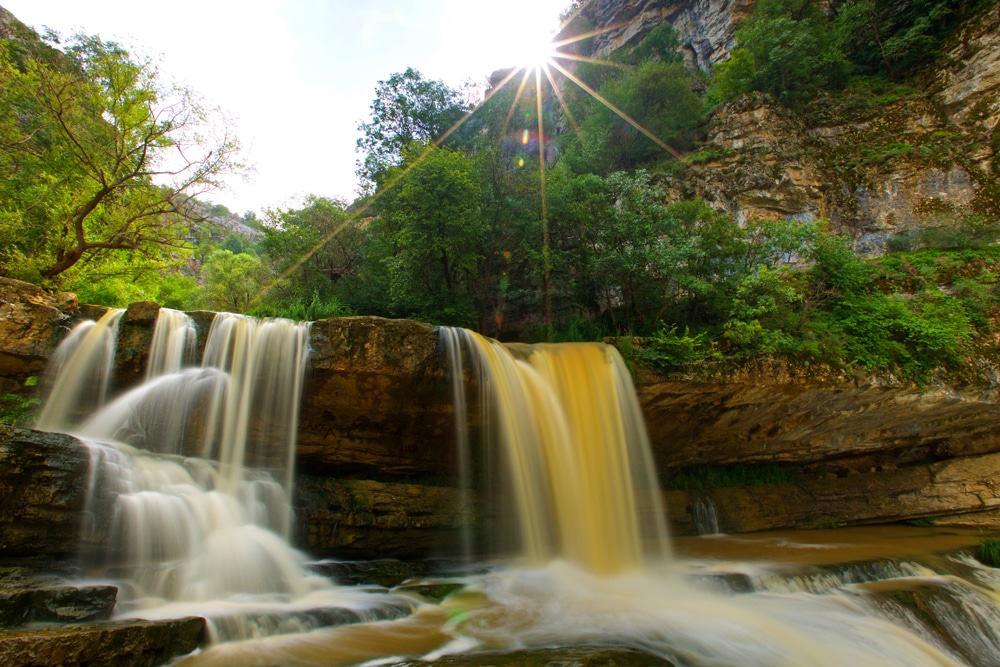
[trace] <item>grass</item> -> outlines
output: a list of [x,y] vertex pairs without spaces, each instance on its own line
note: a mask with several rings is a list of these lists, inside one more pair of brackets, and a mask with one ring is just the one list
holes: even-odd
[[983,564],[993,567],[1000,567],[1000,538],[988,537],[983,539],[980,545],[978,558]]

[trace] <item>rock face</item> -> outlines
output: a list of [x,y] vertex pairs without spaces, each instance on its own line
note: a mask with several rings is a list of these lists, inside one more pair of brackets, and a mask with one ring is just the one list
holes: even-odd
[[89,457],[85,447],[70,436],[32,431],[0,425],[0,558],[34,556],[71,557],[78,549],[81,516],[84,506]]
[[[702,150],[691,155],[687,171],[679,177],[661,179],[670,199],[704,198],[742,224],[752,218],[805,220],[825,219],[851,235],[860,254],[881,255],[891,244],[916,245],[923,230],[947,230],[975,219],[995,219],[1000,213],[1000,200],[995,187],[1000,162],[1000,12],[990,8],[961,28],[951,47],[922,84],[924,92],[895,102],[873,103],[874,94],[858,93],[864,100],[819,99],[802,112],[793,112],[752,95],[715,110]],[[752,0],[597,0],[581,10],[596,32],[592,42],[596,56],[633,46],[658,25],[669,23],[677,30],[688,66],[706,71],[729,55],[736,25],[752,8]]]
[[749,95],[718,110],[707,136],[708,149],[682,177],[664,180],[671,199],[702,197],[733,216],[740,225],[751,218],[811,220],[825,219],[854,235],[856,248],[862,254],[881,254],[893,242],[906,242],[927,229],[945,229],[963,224],[971,216],[994,215],[997,204],[992,197],[992,168],[981,152],[976,136],[952,125],[929,97],[904,100],[879,108],[852,112],[848,122],[842,114],[819,117],[798,114]]
[[450,398],[444,383],[436,334],[430,326],[414,322],[370,317],[353,317],[314,322],[311,337],[312,352],[299,429],[298,459],[301,470],[334,472],[337,477],[378,473],[393,475],[442,474],[454,469],[454,424]]
[[694,515],[691,504],[696,496],[711,500],[715,508],[719,531],[729,533],[749,532],[787,528],[822,528],[870,523],[887,523],[911,519],[973,514],[995,510],[1000,504],[1000,454],[960,458],[934,463],[832,479],[813,479],[794,484],[710,489],[698,493],[666,492],[666,500],[676,534],[691,534],[696,532],[690,518]]
[[661,470],[708,464],[713,465],[768,463],[791,464],[833,476],[957,457],[1000,451],[996,429],[1000,421],[1000,392],[997,388],[905,387],[882,386],[865,381],[798,379],[760,371],[762,375],[706,381],[650,381],[638,384],[638,392],[654,448],[657,466]]
[[429,555],[459,555],[460,530],[473,530],[479,524],[477,507],[473,502],[465,508],[459,489],[398,483],[390,484],[365,480],[340,480],[300,475],[297,480],[296,517],[299,525],[300,545],[315,557],[358,558],[425,558]]
[[732,45],[732,36],[736,23],[747,11],[753,0],[597,0],[582,11],[591,21],[597,34],[594,39],[595,55],[603,56],[621,48],[635,45],[654,28],[665,22],[672,24],[679,36],[686,61],[690,67],[710,71],[713,64],[726,58]]
[[0,366],[3,370],[0,382],[0,391],[9,391],[21,386],[28,377],[41,375],[48,359],[71,325],[73,314],[79,309],[75,295],[68,293],[52,295],[31,284],[0,277]]

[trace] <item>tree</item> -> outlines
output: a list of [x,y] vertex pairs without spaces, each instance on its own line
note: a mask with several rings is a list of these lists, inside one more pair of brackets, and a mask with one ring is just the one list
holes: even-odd
[[228,250],[220,249],[209,255],[204,264],[202,273],[205,283],[204,301],[207,307],[230,312],[241,313],[245,312],[259,295],[272,275],[257,256],[243,253],[235,254]]
[[[730,94],[738,93],[747,88],[772,94],[782,103],[793,105],[799,102],[803,94],[810,90],[839,87],[845,83],[850,70],[849,64],[842,52],[828,16],[815,0],[760,0],[754,4],[753,11],[738,27],[735,35],[736,43],[752,57],[754,67],[750,68],[743,53],[735,64],[722,70],[726,75],[725,90]],[[735,81],[735,76],[750,74],[754,77],[746,86]]]
[[480,201],[482,195],[474,164],[460,152],[442,148],[427,149],[415,143],[404,153],[405,163],[389,171],[390,177],[399,177],[398,184],[380,201],[379,216],[370,225],[368,260],[382,274],[393,315],[416,315],[449,324],[468,324],[472,318],[470,280],[477,272],[484,232]]
[[284,277],[275,287],[269,298],[273,300],[274,292],[286,303],[307,302],[315,295],[321,300],[329,300],[335,296],[336,286],[340,281],[357,275],[362,261],[364,235],[361,226],[350,220],[344,202],[310,195],[302,208],[268,211],[263,238],[258,245],[258,251],[270,259],[276,271]]
[[164,252],[184,246],[181,236],[185,222],[204,218],[193,198],[220,184],[220,176],[242,168],[237,159],[238,143],[189,89],[164,84],[153,61],[134,57],[118,44],[79,35],[70,42],[62,57],[43,60],[27,57],[7,41],[0,50],[0,271],[26,278],[55,280],[82,262],[118,253],[135,254],[154,259]]
[[610,205],[607,219],[592,232],[595,273],[602,278],[605,305],[616,326],[635,332],[651,329],[667,307],[681,297],[677,267],[686,265],[697,250],[692,238],[686,236],[662,203],[663,191],[653,184],[650,175],[642,170],[633,175],[623,172],[614,173],[605,180]]
[[456,124],[468,110],[458,91],[450,88],[441,81],[426,80],[416,69],[408,68],[402,73],[394,73],[386,80],[377,82],[376,96],[371,105],[371,121],[359,123],[358,130],[364,135],[357,140],[357,150],[366,156],[358,164],[357,174],[369,186],[374,185],[387,169],[401,164],[405,147],[412,142],[429,142],[437,139]]

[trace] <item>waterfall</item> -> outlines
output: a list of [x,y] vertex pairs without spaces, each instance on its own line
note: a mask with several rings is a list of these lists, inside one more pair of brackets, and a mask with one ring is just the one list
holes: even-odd
[[193,320],[186,313],[168,308],[160,308],[153,335],[146,372],[146,380],[165,374],[177,372],[194,358],[197,335]]
[[714,503],[710,497],[704,494],[696,493],[691,493],[691,513],[696,528],[697,534],[702,536],[709,535],[718,535],[720,532],[716,508]]
[[52,357],[47,374],[56,376],[47,392],[48,396],[36,424],[37,429],[47,431],[61,431],[78,422],[80,414],[85,414],[103,406],[111,378],[118,333],[118,323],[125,311],[121,309],[110,309],[96,322],[88,320],[78,324],[58,347]]
[[[649,558],[664,559],[669,551],[663,508],[644,424],[627,368],[615,348],[602,344],[504,345],[469,331],[442,329],[442,340],[451,359],[459,358],[458,345],[465,351],[479,375],[483,392],[480,422],[487,450],[498,451],[517,518],[520,549],[529,562],[541,563],[563,557],[594,573],[611,574],[640,567]],[[467,416],[456,410],[457,429],[461,434]]]
[[[103,518],[112,545],[104,564],[127,579],[134,604],[147,605],[170,600],[214,600],[235,594],[303,596],[320,584],[302,573],[303,557],[286,544],[291,524],[290,500],[298,410],[309,347],[309,325],[279,319],[263,320],[223,313],[217,315],[209,332],[201,367],[184,367],[194,349],[194,325],[185,314],[162,308],[154,332],[145,383],[103,405],[83,423],[72,423],[66,416],[78,412],[77,403],[84,399],[82,369],[109,368],[115,345],[112,329],[122,311],[111,312],[97,324],[83,325],[68,346],[41,424],[56,425],[90,443],[93,469],[88,483],[92,493],[114,501],[114,509]],[[93,498],[87,501],[86,530],[96,535],[102,519]]]

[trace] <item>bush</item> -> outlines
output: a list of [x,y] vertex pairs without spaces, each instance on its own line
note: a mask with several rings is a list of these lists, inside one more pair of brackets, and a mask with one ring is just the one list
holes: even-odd
[[982,540],[979,548],[978,559],[983,563],[991,567],[1000,567],[1000,539],[993,537],[987,537]]

